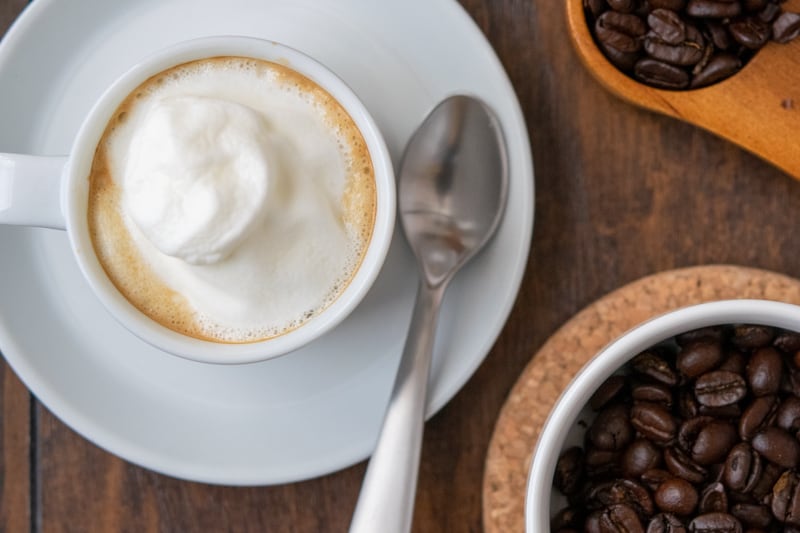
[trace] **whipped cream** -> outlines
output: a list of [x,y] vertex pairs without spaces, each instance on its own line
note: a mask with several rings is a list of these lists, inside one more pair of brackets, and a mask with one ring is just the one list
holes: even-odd
[[265,206],[269,182],[270,133],[265,121],[256,111],[234,102],[204,97],[182,96],[166,98],[156,102],[133,133],[129,155],[124,173],[125,207],[129,215],[150,242],[161,252],[194,264],[215,263],[229,255],[260,219]]
[[[184,333],[225,342],[246,342],[277,336],[296,327],[328,306],[348,284],[363,256],[374,218],[374,177],[362,136],[340,105],[314,83],[284,67],[268,62],[234,57],[203,60],[182,65],[146,82],[121,107],[95,158],[92,177],[96,208],[89,209],[95,249],[112,281],[133,304],[163,324]],[[113,179],[113,194],[105,192],[105,173]],[[123,231],[116,231],[113,217],[119,217]]]

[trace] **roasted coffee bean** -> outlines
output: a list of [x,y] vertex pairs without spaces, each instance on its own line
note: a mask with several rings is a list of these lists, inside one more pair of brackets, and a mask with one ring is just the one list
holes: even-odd
[[775,418],[778,408],[778,400],[776,396],[771,395],[756,398],[751,403],[744,411],[739,421],[739,435],[741,439],[746,441],[751,439],[759,430],[771,424]]
[[[783,331],[777,335],[773,342],[773,346],[779,350],[787,354],[793,354],[798,351],[800,351],[800,334],[788,331]],[[778,34],[773,29],[774,34]]]
[[554,484],[560,491],[566,495],[574,494],[580,487],[583,475],[584,467],[584,459],[582,447],[571,447],[562,454],[557,462],[554,477]]
[[626,380],[625,377],[618,375],[612,375],[604,381],[592,396],[589,403],[591,408],[596,411],[600,410],[614,399],[624,388],[626,384]]
[[781,355],[775,348],[769,347],[764,347],[757,350],[751,357],[746,369],[747,378],[751,392],[757,396],[771,395],[777,393],[780,387],[783,371],[783,363]]
[[706,416],[699,416],[684,422],[680,427],[678,435],[678,441],[681,446],[690,456],[695,463],[705,466],[723,461],[730,450],[736,443],[738,439],[737,431],[731,423],[721,420]]
[[633,441],[623,453],[621,460],[621,466],[623,474],[629,478],[637,478],[641,476],[646,472],[658,468],[662,463],[662,453],[661,449],[649,440],[640,438]]
[[734,491],[745,493],[752,491],[761,477],[763,471],[761,457],[747,442],[741,442],[732,448],[727,457],[724,465],[722,478],[725,486]]
[[769,23],[773,22],[782,12],[781,8],[777,3],[773,2],[769,2],[758,14],[758,18],[764,22]]
[[718,340],[708,339],[700,339],[685,344],[677,355],[676,364],[678,370],[685,375],[691,378],[697,377],[716,368],[722,361],[724,356],[721,344]]
[[621,52],[637,52],[641,47],[641,43],[639,39],[646,33],[646,25],[640,18],[635,15],[613,11],[605,11],[597,20],[595,27],[595,32],[598,39],[604,48],[612,48]]
[[664,62],[648,58],[637,61],[634,65],[634,77],[640,81],[652,86],[665,89],[684,89],[688,87],[690,82],[689,73],[682,69]]
[[668,513],[660,513],[651,519],[647,528],[646,533],[686,533],[687,530],[683,523],[675,516]]
[[624,71],[630,71],[638,59],[641,46],[640,38],[644,33],[646,28],[640,19],[632,14],[625,14],[612,11],[607,11],[596,19],[595,34],[600,47],[607,58],[618,68]]
[[755,434],[751,441],[751,446],[767,460],[784,468],[795,468],[800,461],[800,444],[795,437],[783,429],[776,427],[767,427]]
[[744,503],[738,503],[731,506],[731,512],[745,527],[753,528],[766,529],[771,525],[773,518],[770,508],[765,505]]
[[781,402],[777,409],[775,417],[775,424],[788,432],[795,434],[800,430],[800,398],[794,396],[790,396]]
[[692,461],[690,457],[679,448],[675,446],[671,446],[664,450],[664,462],[668,471],[674,475],[693,483],[702,483],[706,478],[708,473],[706,469]]
[[740,70],[742,66],[741,60],[737,57],[730,54],[721,53],[712,57],[702,70],[693,77],[691,84],[691,88],[699,88],[711,85],[729,77]]
[[741,523],[733,515],[726,513],[719,512],[717,513],[709,513],[698,516],[691,521],[688,528],[690,533],[742,533],[743,529]]
[[[800,14],[791,12],[784,12],[776,18],[772,24],[772,29],[773,39],[777,42],[784,44],[800,36]],[[793,352],[800,350],[800,348],[795,348]]]
[[780,522],[800,528],[800,475],[796,472],[792,470],[788,470],[778,479],[773,488],[771,504],[772,515]]
[[698,513],[703,514],[718,512],[727,512],[728,508],[728,494],[723,484],[719,482],[715,482],[706,486],[701,493],[698,505]]
[[678,376],[676,372],[669,364],[662,354],[656,353],[655,349],[641,353],[631,360],[631,366],[634,371],[640,375],[649,377],[659,382],[672,387],[678,384]]
[[685,38],[677,44],[671,44],[663,40],[660,36],[653,32],[648,33],[645,37],[643,46],[648,55],[653,58],[666,63],[678,66],[690,66],[695,65],[701,61],[704,55],[705,47],[705,43],[701,33],[696,27],[690,25],[685,27]]
[[647,16],[647,22],[655,35],[664,42],[671,45],[677,45],[685,41],[686,37],[686,25],[677,12],[665,9],[655,9]]
[[654,504],[649,492],[644,486],[634,481],[626,479],[618,479],[611,481],[602,483],[591,488],[587,496],[587,501],[590,508],[603,508],[619,504],[624,504],[629,506],[635,510],[640,516],[648,516],[653,514],[654,510]]
[[599,519],[600,531],[604,533],[644,533],[644,529],[638,516],[632,508],[624,504],[618,504],[605,509],[601,514]]
[[621,450],[633,440],[634,432],[629,419],[629,414],[628,407],[622,404],[617,404],[607,407],[600,411],[589,429],[589,438],[593,445],[598,448],[604,450]]
[[756,50],[764,46],[771,36],[771,29],[769,25],[761,20],[757,17],[747,17],[747,18],[734,22],[729,25],[729,31],[734,40],[743,46],[752,50]]
[[703,18],[712,18],[723,19],[738,16],[741,12],[741,5],[737,2],[730,2],[722,0],[689,0],[686,9],[686,13],[692,17]]
[[732,341],[737,347],[748,349],[753,349],[763,347],[769,345],[775,337],[776,333],[775,329],[769,326],[759,325],[754,325],[742,324],[734,327]]
[[631,396],[634,401],[639,401],[656,403],[664,405],[668,408],[672,406],[673,402],[672,392],[670,388],[663,384],[659,383],[644,383],[633,386],[631,390]]
[[667,408],[659,404],[644,402],[636,402],[630,410],[630,421],[633,426],[639,433],[657,443],[666,444],[673,440],[677,433],[677,424],[674,417]]
[[700,376],[695,383],[695,396],[700,404],[713,407],[717,407],[731,404],[743,399],[747,392],[747,385],[744,379],[737,374],[726,371],[712,371]]
[[655,505],[662,511],[668,513],[672,513],[679,516],[688,516],[695,510],[699,497],[696,488],[690,483],[680,478],[673,478],[661,484],[654,495]]

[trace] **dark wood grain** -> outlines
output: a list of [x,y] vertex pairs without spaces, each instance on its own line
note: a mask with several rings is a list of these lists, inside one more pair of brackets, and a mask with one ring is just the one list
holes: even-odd
[[[491,42],[510,75],[527,120],[536,170],[536,211],[533,244],[525,279],[510,319],[492,352],[467,385],[426,427],[414,529],[418,532],[477,532],[482,529],[481,494],[484,459],[495,420],[507,394],[531,356],[560,324],[596,298],[643,275],[682,266],[716,263],[749,265],[800,277],[800,183],[740,149],[692,126],[632,107],[606,92],[584,69],[564,34],[566,27],[562,3],[549,0],[461,0]],[[2,435],[3,489],[0,502],[0,527],[3,531],[82,532],[329,532],[346,531],[364,470],[363,464],[320,479],[278,487],[256,488],[217,487],[174,480],[123,462],[77,436],[42,407],[36,407],[34,491],[27,484],[29,459],[26,433],[29,416],[27,395],[4,367]],[[0,24],[6,25],[25,2],[0,3]],[[27,512],[36,509],[32,528]]]
[[0,31],[0,35],[4,34],[11,24],[30,1],[26,0],[3,0],[0,3]]
[[0,434],[0,486],[0,532],[26,532],[30,530],[31,516],[31,478],[32,458],[30,452],[30,429],[31,398],[26,388],[15,375],[8,365],[3,362],[0,366]]

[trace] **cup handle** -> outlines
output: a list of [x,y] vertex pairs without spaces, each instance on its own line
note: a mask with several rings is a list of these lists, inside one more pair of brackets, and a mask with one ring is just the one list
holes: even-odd
[[0,224],[33,226],[57,229],[65,229],[65,219],[61,209],[60,196],[61,181],[67,157],[49,157],[0,153]]

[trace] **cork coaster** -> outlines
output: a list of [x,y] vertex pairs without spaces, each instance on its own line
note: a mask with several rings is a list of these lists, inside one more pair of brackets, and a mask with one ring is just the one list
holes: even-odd
[[595,353],[620,335],[643,321],[683,306],[721,299],[756,298],[800,304],[800,280],[761,270],[734,266],[700,266],[664,272],[640,279],[609,294],[585,308],[551,336],[527,366],[514,386],[501,411],[491,440],[486,460],[483,484],[483,520],[485,533],[508,533],[525,532],[524,508],[526,487],[531,457],[541,428],[559,395],[575,374]]

